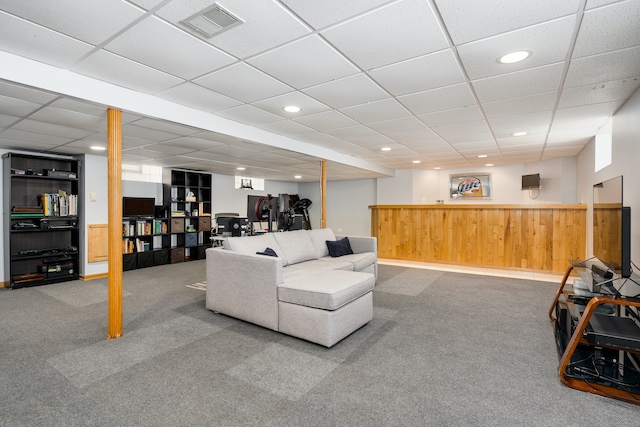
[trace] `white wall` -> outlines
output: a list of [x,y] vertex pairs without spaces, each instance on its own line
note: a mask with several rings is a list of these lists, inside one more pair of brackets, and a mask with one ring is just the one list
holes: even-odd
[[376,197],[378,205],[409,204],[412,199],[413,201],[413,189],[414,183],[413,170],[397,170],[395,176],[387,178],[377,178],[377,186]]
[[[108,272],[108,261],[88,263],[88,224],[108,224],[108,181],[106,177],[108,173],[108,166],[107,157],[103,156],[85,155],[80,158],[81,163],[80,182],[80,192],[83,196],[82,199],[81,224],[83,224],[80,234],[81,247],[80,250],[81,257],[80,274],[83,276],[89,276]],[[91,201],[91,193],[95,194],[95,201]]]
[[[525,164],[490,167],[475,167],[441,170],[398,170],[395,177],[377,179],[377,204],[433,204],[442,199],[445,203],[479,203],[502,204],[566,204],[577,203],[576,182],[577,166],[576,157],[567,157]],[[477,173],[490,173],[492,181],[492,199],[450,199],[449,190],[450,174],[475,174]],[[542,187],[538,190],[521,190],[521,175],[540,173]]]
[[265,181],[265,187],[264,191],[240,189],[235,189],[235,177],[231,176],[216,174],[212,174],[212,214],[219,213],[237,213],[242,217],[247,217],[247,207],[248,195],[252,195],[265,196],[269,194],[276,198],[280,194],[298,194],[298,183],[293,182],[273,181]]

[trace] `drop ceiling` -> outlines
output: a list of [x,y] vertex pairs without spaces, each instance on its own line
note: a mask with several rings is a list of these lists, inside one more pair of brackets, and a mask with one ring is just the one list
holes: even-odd
[[[234,176],[244,166],[243,175],[269,179],[313,181],[320,177],[319,159],[326,159],[329,180],[390,176],[398,169],[444,169],[527,163],[577,154],[640,86],[640,0],[612,1],[605,0],[471,1],[465,0],[323,0],[272,0],[268,1],[220,0],[215,2],[243,22],[207,39],[180,23],[215,4],[210,0],[95,0],[19,1],[0,0],[0,119],[0,148],[62,154],[100,154],[89,147],[106,144],[106,107],[123,109],[123,162],[195,169]],[[499,64],[499,56],[517,50],[530,50],[533,55],[518,64]],[[299,105],[299,114],[283,111],[285,105]],[[516,138],[514,132],[528,132]]]

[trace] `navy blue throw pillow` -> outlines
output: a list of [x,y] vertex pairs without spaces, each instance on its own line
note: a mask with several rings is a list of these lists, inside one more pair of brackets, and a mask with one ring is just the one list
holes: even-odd
[[329,253],[331,257],[339,257],[350,254],[353,254],[353,252],[347,237],[342,238],[342,239],[334,241],[326,241],[327,246]]
[[272,249],[268,247],[262,252],[256,252],[256,254],[269,256],[276,257],[277,257],[277,253]]

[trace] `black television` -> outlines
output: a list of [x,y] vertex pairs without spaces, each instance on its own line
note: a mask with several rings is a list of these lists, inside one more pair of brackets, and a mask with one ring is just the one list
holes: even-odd
[[126,197],[123,197],[123,201],[122,205],[123,209],[123,217],[137,217],[135,216],[153,217],[155,214],[155,198]]
[[540,187],[540,175],[539,173],[537,174],[522,175],[522,190],[535,189],[539,189]]
[[623,177],[619,176],[593,185],[593,255],[615,273],[625,278],[631,277],[631,252],[630,248],[631,236],[631,212],[629,207],[623,206]]

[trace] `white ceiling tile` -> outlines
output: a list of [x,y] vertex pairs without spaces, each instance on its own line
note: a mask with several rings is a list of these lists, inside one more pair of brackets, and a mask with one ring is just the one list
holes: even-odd
[[128,0],[132,3],[147,10],[151,9],[164,1],[165,0]]
[[0,114],[0,129],[9,127],[20,120],[21,120],[20,117],[4,114]]
[[[91,51],[92,46],[56,32],[0,11],[0,50],[12,53],[63,68],[67,68],[75,64],[78,60]],[[25,5],[29,2],[11,2],[11,4],[20,4]]]
[[[296,19],[277,2],[270,1],[252,2],[237,0],[217,0],[218,4],[244,22],[237,26],[216,35],[207,42],[239,58],[244,58],[275,47],[310,33],[309,29]],[[212,5],[214,2],[210,0],[173,0],[157,12],[158,15],[179,26],[179,22]]]
[[582,151],[582,147],[575,146],[577,147],[563,147],[559,148],[547,147],[544,151],[542,155],[541,160],[551,159],[561,157],[565,157],[574,156],[578,154]]
[[487,125],[484,121],[476,121],[472,122],[467,122],[463,124],[443,125],[432,128],[432,130],[442,137],[447,142],[452,143],[469,142],[492,139],[492,136]]
[[502,138],[497,138],[498,145],[504,149],[518,149],[518,147],[537,146],[539,145],[541,147],[544,143],[547,135],[526,135],[515,137],[511,136]]
[[147,139],[143,139],[126,135],[124,134],[125,132],[123,128],[123,132],[122,143],[123,148],[130,148],[141,147],[152,144],[153,142]]
[[[286,119],[291,119],[313,114],[329,110],[329,107],[302,93],[296,91],[252,103],[251,105],[277,115]],[[291,106],[293,105],[302,109],[297,113],[291,113],[283,110],[285,106]]]
[[473,105],[475,105],[475,101],[467,83],[455,85],[431,90],[398,97],[397,99],[413,113],[417,115]]
[[455,44],[460,44],[557,18],[574,13],[578,10],[580,0],[567,0],[563,1],[549,0],[540,0],[533,2],[517,2],[505,0],[489,0],[481,2],[470,2],[466,0],[434,0],[437,6],[445,24]]
[[183,147],[194,150],[203,150],[215,147],[223,144],[212,141],[191,136],[189,137],[183,137],[172,140],[170,144]]
[[506,145],[502,143],[502,142],[499,144],[501,152],[505,155],[509,153],[517,153],[525,155],[529,155],[537,153],[540,154],[545,144],[542,142],[531,144]]
[[353,138],[367,137],[379,134],[368,127],[361,125],[357,125],[359,126],[354,126],[331,130],[325,132],[325,133],[335,137],[347,140]]
[[35,143],[46,145],[50,147],[65,144],[72,141],[75,138],[40,133],[28,130],[23,130],[14,127],[5,130],[0,134],[2,138]]
[[160,142],[176,138],[180,136],[179,134],[170,133],[162,130],[151,129],[147,127],[140,126],[133,124],[126,124],[122,126],[123,132],[123,136],[125,135],[132,138],[137,138],[154,142]]
[[30,116],[31,119],[43,122],[88,130],[95,132],[100,132],[107,129],[107,121],[106,117],[98,117],[77,112],[49,106],[44,108]]
[[40,108],[40,104],[29,101],[11,97],[4,96],[0,95],[0,104],[2,107],[1,113],[16,116],[29,116],[33,112]]
[[618,2],[623,0],[587,0],[585,7],[586,11],[587,10],[603,6],[609,4]]
[[427,130],[427,127],[421,121],[414,117],[405,117],[401,118],[388,120],[372,123],[368,125],[370,128],[374,129],[379,132],[384,133],[390,133],[414,130]]
[[360,67],[364,70],[368,70],[437,51],[448,47],[448,43],[428,2],[416,0],[401,0],[368,14],[363,15],[331,28],[320,33],[343,53],[348,56]]
[[49,136],[49,135],[72,139],[83,138],[95,132],[93,131],[70,126],[70,123],[63,125],[39,121],[30,119],[26,119],[18,123],[12,127],[13,129],[36,133]]
[[316,114],[293,119],[297,122],[319,131],[324,131],[358,125],[358,123],[350,118],[339,112],[334,110],[330,110]]
[[563,69],[563,63],[561,63],[540,67],[483,79],[477,80],[472,82],[478,97],[481,102],[487,102],[513,98],[556,90],[559,85]]
[[551,92],[541,93],[509,99],[483,103],[482,106],[487,117],[492,118],[523,114],[541,111],[551,111],[554,105],[557,96],[557,92]]
[[630,93],[634,93],[640,84],[640,76],[611,82],[605,82],[591,85],[567,88],[563,92],[558,107],[561,108],[614,101],[625,101],[628,97]]
[[498,118],[494,118],[489,120],[490,125],[496,138],[503,138],[511,136],[516,132],[527,132],[532,135],[537,134],[546,134],[550,127],[552,116],[550,111],[539,112]]
[[321,2],[302,0],[282,0],[283,3],[291,9],[306,22],[316,29],[320,29],[325,27],[370,10],[387,2],[389,0],[353,0],[346,2],[343,0],[324,0]]
[[197,79],[194,82],[215,91],[244,102],[249,103],[279,95],[292,91],[293,88],[244,63],[237,63]]
[[234,62],[234,58],[197,38],[182,31],[155,17],[148,17],[106,45],[105,49],[144,64],[164,71],[175,76],[187,79],[192,79]]
[[123,1],[108,2],[94,1],[58,0],[54,2],[43,0],[33,0],[28,2],[3,2],[2,9],[31,21],[38,22],[42,25],[69,36],[85,41],[94,45],[100,44],[124,28],[138,18],[142,16],[144,12],[128,3]]
[[7,82],[0,81],[0,94],[9,98],[13,98],[38,104],[46,104],[56,99],[59,95],[52,94],[34,89]]
[[140,92],[153,94],[183,82],[184,80],[139,63],[104,50],[100,50],[93,53],[71,69],[78,73],[101,80],[119,85],[127,88],[134,89]]
[[304,93],[336,109],[362,104],[383,99],[388,97],[387,93],[383,90],[364,73],[354,75],[312,87],[303,90]]
[[195,84],[187,82],[163,91],[157,94],[158,97],[180,104],[207,112],[214,112],[231,108],[243,104],[237,100]]
[[357,73],[358,69],[351,64],[322,39],[314,35],[291,43],[248,60],[250,64],[279,80],[295,88],[300,89],[323,83]]
[[[575,17],[573,16],[544,23],[459,46],[458,51],[463,65],[470,79],[473,80],[564,61],[569,47],[574,27]],[[508,53],[519,50],[528,50],[532,52],[531,56],[525,60],[514,64],[503,64],[498,62],[498,58]]]
[[640,70],[640,47],[634,47],[613,52],[594,56],[576,59],[571,62],[565,83],[565,87],[583,86],[595,83],[608,82],[637,76]]
[[53,102],[49,106],[70,111],[102,118],[106,118],[107,116],[108,107],[101,105],[95,104],[81,100],[77,100],[73,98],[64,98],[60,97]]
[[[377,134],[369,136],[356,138],[350,138],[349,141],[354,144],[371,149],[375,149],[379,150],[380,148],[385,147],[392,148],[392,151],[408,150],[408,147],[405,147],[397,143],[391,139],[381,134]],[[383,152],[382,155],[386,155],[389,153]]]
[[240,122],[252,125],[256,125],[258,126],[279,121],[282,120],[282,117],[250,105],[241,105],[243,106],[235,107],[230,109],[217,112],[216,114],[223,117]]
[[[412,59],[369,71],[370,76],[392,94],[397,96],[451,85],[466,81],[452,52],[448,49],[439,52]],[[398,78],[399,74],[404,78]]]
[[574,129],[580,129],[594,135],[601,126],[609,120],[619,103],[617,102],[611,102],[599,104],[575,107],[558,109],[555,115],[552,127],[550,132],[568,131]]
[[409,112],[394,99],[386,99],[383,100],[341,109],[339,110],[348,116],[361,123],[365,124],[410,116]]
[[640,45],[640,33],[638,25],[640,21],[640,1],[625,1],[616,3],[602,8],[586,11],[583,17],[573,53],[573,58],[578,58]]
[[468,122],[480,120],[484,119],[478,107],[474,105],[465,107],[433,113],[419,115],[418,118],[432,128],[437,126],[446,125],[463,122]]
[[149,145],[144,148],[147,150],[167,154],[176,155],[180,155],[189,153],[197,151],[183,146],[177,146],[172,144],[160,143]]

